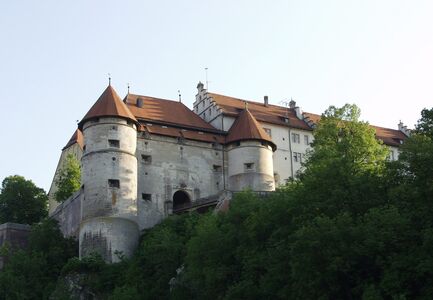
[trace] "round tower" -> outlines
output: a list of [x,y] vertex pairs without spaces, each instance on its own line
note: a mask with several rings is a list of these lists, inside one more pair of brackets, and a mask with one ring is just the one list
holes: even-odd
[[249,189],[253,191],[275,191],[275,184],[273,168],[273,153],[276,149],[276,145],[272,141],[268,134],[263,129],[254,117],[246,107],[240,114],[230,129],[226,140],[228,160],[228,189],[233,192]]
[[81,206],[81,219],[79,237],[79,244],[80,258],[93,253],[98,253],[108,262],[118,262],[122,256],[130,257],[138,244],[139,230],[137,220],[137,160],[135,155],[137,138],[137,121],[115,91],[110,84],[79,124],[79,128],[82,130],[84,139],[84,152],[81,160],[82,166],[82,184],[83,194]]

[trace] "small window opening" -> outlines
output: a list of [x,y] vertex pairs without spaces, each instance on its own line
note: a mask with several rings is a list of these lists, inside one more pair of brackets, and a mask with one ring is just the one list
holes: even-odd
[[217,172],[221,172],[222,170],[222,166],[220,165],[213,165],[213,171]]
[[151,201],[151,194],[143,193],[142,194],[142,199],[146,201]]
[[143,162],[146,164],[151,164],[152,160],[152,156],[148,155],[141,154],[143,155],[141,155],[142,161]]
[[111,130],[116,131],[117,131],[118,127],[117,129],[117,126],[113,126],[112,125]]
[[109,147],[113,147],[118,148],[120,147],[120,141],[118,140],[114,140],[110,139],[108,140],[109,144]]
[[250,171],[254,169],[254,163],[245,163],[244,166],[246,171]]
[[108,186],[111,188],[120,188],[120,181],[116,179],[108,179]]

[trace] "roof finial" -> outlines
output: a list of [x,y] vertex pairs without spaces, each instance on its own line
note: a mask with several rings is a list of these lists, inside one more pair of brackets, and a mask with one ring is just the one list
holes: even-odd
[[179,89],[178,92],[179,102],[182,102],[181,97],[181,93]]
[[128,81],[127,86],[127,93],[129,96],[130,90],[130,85]]
[[108,73],[109,85],[110,87],[111,85],[111,75],[112,74]]
[[208,90],[208,67],[205,67],[206,82],[206,90]]

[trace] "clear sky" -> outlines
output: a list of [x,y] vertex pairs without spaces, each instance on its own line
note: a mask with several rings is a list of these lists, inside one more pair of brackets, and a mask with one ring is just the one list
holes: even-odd
[[181,90],[183,102],[191,108],[198,81],[205,81],[204,67],[208,68],[209,91],[251,100],[262,100],[266,94],[274,105],[293,98],[304,111],[321,113],[330,105],[341,106],[345,103],[355,103],[361,108],[363,119],[380,126],[396,128],[399,119],[412,128],[424,107],[433,107],[433,0],[371,0],[310,0],[250,0],[114,1],[102,0],[46,1],[6,0],[0,2],[0,138],[0,180],[9,175],[18,174],[32,180],[47,191],[49,187],[62,149],[76,128],[76,121],[81,119],[108,84],[107,74],[111,73],[113,85],[122,98],[126,94],[128,82],[133,93],[177,100],[177,91]]

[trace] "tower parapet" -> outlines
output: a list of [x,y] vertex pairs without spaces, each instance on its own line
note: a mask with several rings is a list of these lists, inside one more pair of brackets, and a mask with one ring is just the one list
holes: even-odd
[[79,237],[80,251],[80,258],[95,252],[99,254],[108,262],[116,262],[123,256],[130,257],[138,244],[139,230],[137,220],[137,160],[135,155],[137,139],[137,121],[112,87],[108,86],[104,92],[79,124],[79,128],[83,131],[84,141],[84,152],[81,160],[82,166],[82,183],[83,195],[81,209],[81,220]]

